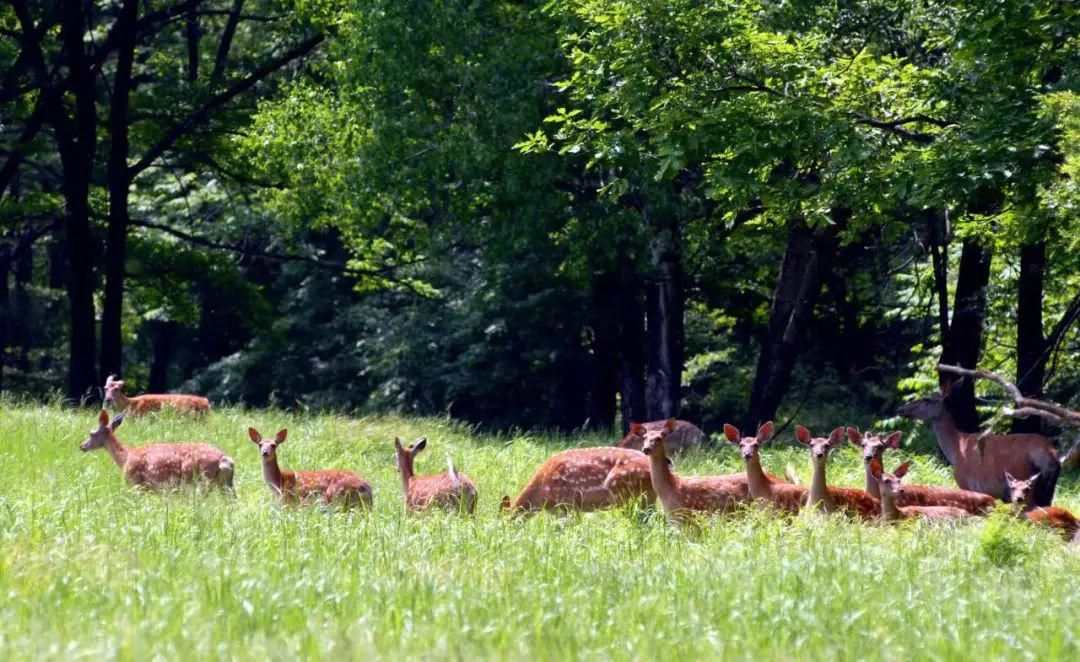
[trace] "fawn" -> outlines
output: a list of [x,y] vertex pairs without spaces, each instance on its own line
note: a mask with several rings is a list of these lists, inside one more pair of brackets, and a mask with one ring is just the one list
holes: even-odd
[[104,447],[123,472],[130,483],[148,488],[203,480],[220,486],[228,491],[233,492],[234,461],[217,447],[201,443],[151,443],[136,447],[127,447],[121,444],[114,432],[121,424],[125,415],[119,414],[110,423],[107,411],[101,410],[98,419],[98,426],[90,431],[89,436],[79,448],[84,452]]
[[884,472],[880,460],[874,459],[871,463],[871,471],[878,482],[881,490],[881,508],[882,518],[886,521],[892,521],[915,518],[921,518],[931,520],[947,520],[971,517],[971,513],[961,508],[950,506],[909,506],[899,507],[896,502],[898,496],[902,495],[905,488],[900,482],[909,469],[910,463],[906,462],[902,464],[892,473]]
[[167,407],[177,411],[193,413],[202,418],[210,410],[210,403],[207,398],[199,396],[179,394],[149,394],[129,398],[122,393],[124,382],[111,375],[107,378],[104,388],[104,398],[106,402],[113,402],[120,408],[135,415],[139,415],[154,411],[159,411]]
[[[978,492],[963,489],[947,488],[913,484],[905,484],[903,493],[896,496],[895,501],[898,507],[917,505],[922,506],[949,506],[958,507],[976,515],[985,515],[996,506],[997,501],[994,497]],[[899,448],[901,433],[895,430],[884,439],[877,435],[861,434],[857,428],[847,428],[847,435],[852,443],[861,449],[866,478],[866,491],[875,498],[880,499],[881,495],[879,483],[871,471],[871,464],[874,459],[882,461],[885,450]]]
[[260,451],[264,480],[273,492],[288,504],[296,504],[318,495],[326,505],[338,503],[346,507],[361,505],[370,508],[372,501],[372,487],[356,472],[341,470],[291,471],[280,469],[276,455],[277,448],[287,439],[287,429],[280,429],[273,439],[264,439],[254,427],[248,427],[248,436]]
[[1009,487],[1009,493],[1007,501],[1017,506],[1017,515],[1031,522],[1045,525],[1060,532],[1067,540],[1080,543],[1080,521],[1069,511],[1063,508],[1053,506],[1041,507],[1037,506],[1034,501],[1035,486],[1038,475],[1032,476],[1025,480],[1018,480],[1005,471],[1005,479]]
[[810,449],[813,468],[813,472],[807,495],[806,506],[813,506],[820,504],[824,511],[830,513],[840,511],[845,511],[859,516],[864,519],[875,519],[881,508],[876,499],[863,490],[843,487],[832,487],[827,484],[826,469],[829,454],[844,443],[845,428],[835,428],[827,439],[813,437],[808,429],[800,425],[796,429],[796,440]]
[[945,400],[962,380],[958,380],[939,394],[914,401],[901,407],[899,413],[906,417],[931,423],[939,445],[954,470],[954,477],[959,487],[1004,499],[1009,491],[1003,476],[1006,470],[1016,476],[1030,476],[1037,473],[1041,476],[1034,489],[1034,499],[1037,506],[1051,506],[1061,466],[1057,453],[1045,436],[1034,434],[987,435],[981,449],[978,442],[981,434],[960,432]]
[[[693,446],[699,446],[707,440],[705,433],[697,426],[687,421],[676,419],[675,430],[667,435],[665,442],[666,450],[671,453],[675,453]],[[658,432],[667,425],[667,421],[662,420],[630,425],[629,433],[619,442],[618,447],[642,450],[645,432]]]
[[666,439],[678,429],[675,419],[671,419],[659,429],[643,431],[642,451],[650,457],[651,484],[669,521],[678,522],[685,518],[688,511],[728,511],[750,499],[746,477],[742,474],[698,477],[679,477],[672,472],[666,456]]
[[427,438],[421,438],[408,447],[403,447],[399,438],[395,436],[394,441],[397,465],[402,479],[406,510],[424,510],[432,506],[438,506],[451,510],[461,510],[470,514],[474,513],[477,496],[477,491],[474,483],[469,477],[455,469],[452,460],[448,460],[448,469],[446,473],[416,476],[414,472],[414,458],[427,446]]
[[746,468],[749,496],[761,505],[769,504],[779,509],[795,513],[807,501],[807,487],[782,482],[765,473],[760,465],[759,449],[761,445],[768,442],[774,434],[773,422],[769,421],[760,426],[756,437],[743,437],[737,428],[729,424],[724,425],[725,437],[733,444],[739,447]]

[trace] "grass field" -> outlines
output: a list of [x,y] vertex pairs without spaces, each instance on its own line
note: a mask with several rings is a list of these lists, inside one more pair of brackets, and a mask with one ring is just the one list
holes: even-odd
[[[692,534],[671,529],[652,508],[514,520],[498,514],[499,495],[516,492],[544,457],[563,446],[611,443],[610,438],[486,437],[446,420],[293,415],[267,411],[217,410],[203,423],[169,415],[126,421],[118,434],[123,442],[208,440],[236,459],[238,499],[190,490],[157,496],[126,487],[119,470],[103,450],[87,455],[77,449],[94,420],[93,412],[7,404],[0,415],[0,655],[3,659],[184,657],[237,659],[354,658],[403,655],[430,658],[639,658],[868,659],[1079,658],[1080,550],[1002,515],[960,527],[913,525],[873,527],[807,512],[788,521],[752,513],[706,521]],[[261,479],[257,451],[243,432],[252,423],[266,434],[286,425],[291,433],[279,456],[286,468],[351,468],[374,485],[375,511],[367,514],[278,507]],[[394,434],[431,441],[416,466],[420,474],[444,470],[447,452],[478,484],[480,499],[476,518],[443,515],[405,516],[390,443]],[[676,470],[686,474],[732,472],[740,466],[733,448],[711,449],[677,460]],[[808,454],[782,445],[763,452],[766,469],[780,473],[789,461],[808,480]],[[831,479],[839,484],[862,485],[860,464],[853,447],[832,461]],[[918,456],[910,480],[949,484],[948,471],[931,459]],[[1080,511],[1080,493],[1072,477],[1064,478],[1058,503]]]

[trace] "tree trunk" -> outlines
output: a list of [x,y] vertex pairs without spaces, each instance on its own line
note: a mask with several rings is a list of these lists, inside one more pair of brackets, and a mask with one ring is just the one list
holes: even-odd
[[618,352],[619,332],[618,301],[619,285],[616,275],[605,274],[597,278],[594,289],[594,318],[591,323],[592,335],[592,360],[590,370],[590,386],[588,396],[588,419],[590,428],[609,430],[614,427],[616,411],[616,398],[619,388],[619,357]]
[[35,239],[31,232],[24,232],[17,240],[17,244],[12,256],[11,266],[14,283],[13,300],[10,305],[11,317],[8,328],[8,341],[18,348],[14,364],[22,371],[29,370],[29,362],[30,350],[34,342],[32,329],[33,323],[30,296],[29,292],[33,278],[33,243]]
[[634,264],[624,260],[620,263],[620,278],[618,315],[619,349],[620,358],[619,381],[623,434],[627,432],[632,422],[642,422],[648,420],[645,405],[645,382],[644,378],[645,362],[643,354],[644,340],[644,308],[641,300],[640,283]]
[[684,320],[683,280],[679,245],[680,241],[678,220],[672,217],[653,239],[652,252],[653,273],[647,283],[646,306],[647,319],[646,336],[646,410],[648,420],[659,420],[678,416],[681,394],[681,375],[683,366]]
[[[1047,356],[1043,322],[1043,294],[1046,258],[1045,242],[1022,245],[1020,251],[1020,269],[1018,285],[1017,326],[1017,370],[1016,385],[1025,396],[1041,398],[1044,384]],[[1012,426],[1013,432],[1041,432],[1040,417],[1032,417],[1027,419],[1015,419]]]
[[193,5],[187,14],[186,19],[187,63],[187,78],[188,82],[193,83],[197,81],[199,68],[199,20],[197,11],[198,5]]
[[[942,355],[942,362],[972,369],[976,369],[981,351],[983,327],[986,311],[986,292],[991,270],[992,254],[974,240],[966,239],[963,244],[954,299],[952,318],[949,331],[949,341]],[[949,407],[960,429],[967,432],[978,431],[979,423],[972,380],[965,380],[962,388],[950,398]]]
[[179,324],[169,321],[152,323],[151,330],[153,341],[153,352],[149,377],[148,390],[152,393],[167,393],[168,371],[176,349],[176,340],[179,330]]
[[949,333],[948,272],[948,244],[947,217],[943,214],[931,211],[927,214],[928,230],[928,245],[931,253],[935,290],[938,307],[938,325],[943,351],[943,355],[948,353]]
[[5,370],[8,342],[8,331],[11,318],[11,308],[9,290],[9,277],[11,270],[11,253],[8,245],[1,245],[0,250],[0,393],[3,389],[4,368]]
[[107,171],[107,180],[109,192],[109,216],[105,260],[105,288],[101,327],[100,371],[102,375],[122,375],[122,321],[126,252],[126,236],[128,229],[128,204],[130,184],[127,161],[129,152],[128,113],[135,45],[135,25],[137,17],[138,0],[124,0],[118,19],[117,31],[122,36],[118,44],[117,64],[113,84],[108,122],[110,137]]

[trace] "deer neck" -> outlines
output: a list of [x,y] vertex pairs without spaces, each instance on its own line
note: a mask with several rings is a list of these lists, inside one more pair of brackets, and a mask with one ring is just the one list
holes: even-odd
[[108,452],[116,464],[122,469],[125,467],[129,453],[129,449],[124,446],[113,433],[109,432],[108,441],[106,447]]
[[668,465],[665,450],[662,443],[655,445],[649,456],[650,460],[650,474],[654,489],[666,512],[670,509],[669,503],[678,504],[679,498],[676,478]]
[[410,462],[407,464],[399,460],[399,471],[401,478],[404,494],[408,495],[411,481],[414,475],[414,472]]
[[265,482],[279,495],[283,493],[283,475],[276,458],[276,454],[272,456],[262,458],[262,471]]
[[826,469],[826,461],[824,460],[813,462],[813,470],[808,492],[808,504],[812,505],[819,502],[824,504],[828,507],[832,506],[827,490]]
[[879,500],[882,500],[882,494],[879,483],[872,473],[870,463],[864,461],[865,479],[866,486],[865,491],[873,497]]
[[117,390],[112,399],[118,408],[125,411],[132,404],[132,399],[123,394],[120,390]]
[[747,477],[749,494],[753,498],[767,498],[769,491],[769,482],[762,468],[759,457],[756,453],[745,460],[746,473]]
[[931,422],[932,428],[941,449],[950,465],[955,466],[959,455],[961,434],[951,413],[943,406],[942,414]]
[[881,504],[882,514],[885,520],[899,520],[903,518],[895,502],[895,495],[889,493],[883,489],[881,491]]

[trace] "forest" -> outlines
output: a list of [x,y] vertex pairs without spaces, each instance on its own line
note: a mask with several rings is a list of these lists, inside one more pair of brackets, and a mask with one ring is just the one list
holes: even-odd
[[[0,389],[16,397],[93,404],[109,374],[123,377],[133,392],[183,390],[246,406],[450,416],[490,428],[599,429],[679,415],[713,432],[726,420],[746,425],[803,413],[822,421],[849,413],[886,418],[909,395],[937,390],[937,361],[1006,374],[1027,395],[1075,404],[1080,393],[1080,79],[1080,6],[1066,0],[596,0],[388,2],[384,0],[8,0],[0,10],[0,307]],[[974,430],[986,416],[969,382],[955,407],[962,426]],[[1041,425],[1018,419],[1015,431]]]

